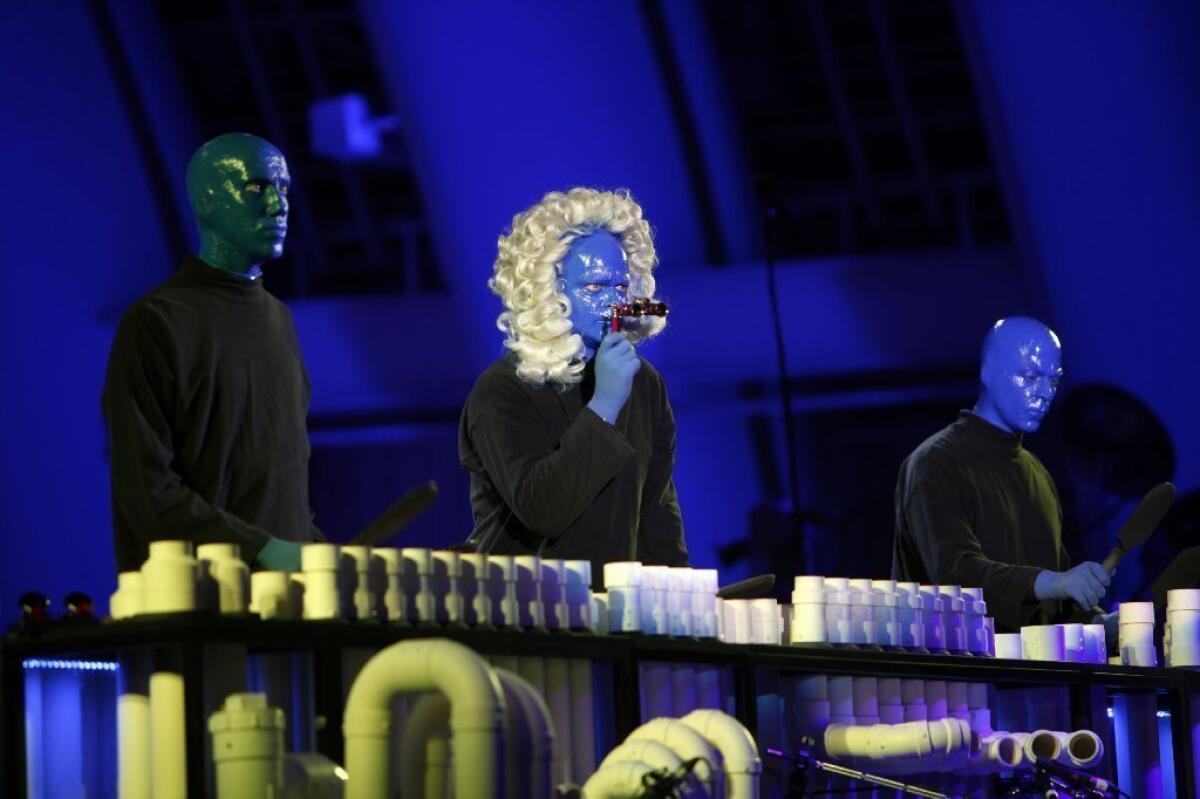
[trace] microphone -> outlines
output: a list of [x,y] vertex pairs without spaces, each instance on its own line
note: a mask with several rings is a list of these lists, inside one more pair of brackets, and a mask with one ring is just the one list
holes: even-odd
[[1063,781],[1076,788],[1082,788],[1103,799],[1120,799],[1120,792],[1117,786],[1100,777],[1066,767],[1053,760],[1038,755],[1036,759],[1036,766],[1043,771],[1057,779]]

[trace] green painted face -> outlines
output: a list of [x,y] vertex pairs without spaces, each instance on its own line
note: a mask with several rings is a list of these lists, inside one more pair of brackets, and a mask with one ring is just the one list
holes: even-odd
[[278,149],[263,139],[244,133],[221,135],[204,144],[190,160],[187,175],[188,191],[201,239],[200,258],[213,266],[240,274],[251,273],[261,262],[282,256],[287,230],[290,177],[285,159]]

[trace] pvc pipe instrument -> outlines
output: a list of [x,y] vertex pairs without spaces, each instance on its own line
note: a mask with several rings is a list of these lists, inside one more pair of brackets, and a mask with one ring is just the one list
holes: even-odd
[[456,761],[471,767],[455,769],[453,780],[456,799],[500,799],[504,786],[501,750],[505,705],[501,685],[494,670],[483,659],[462,644],[440,639],[403,641],[380,651],[363,666],[350,689],[344,715],[347,785],[347,799],[374,799],[388,794],[390,759],[391,700],[394,694],[430,690],[440,690],[450,702],[450,725]]

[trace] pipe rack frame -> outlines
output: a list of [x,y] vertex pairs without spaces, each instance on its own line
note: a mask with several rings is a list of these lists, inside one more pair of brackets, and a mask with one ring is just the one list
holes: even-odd
[[732,670],[736,718],[756,733],[759,674],[766,669],[788,677],[821,674],[920,678],[992,683],[1005,688],[1039,685],[1069,686],[1072,718],[1092,730],[1103,721],[1108,697],[1114,694],[1155,694],[1171,715],[1174,769],[1177,786],[1197,786],[1192,737],[1193,717],[1191,697],[1200,695],[1200,672],[1177,669],[1021,661],[961,656],[759,645],[737,645],[687,639],[581,633],[396,626],[371,622],[270,620],[192,612],[138,617],[84,627],[48,629],[36,638],[5,637],[0,643],[0,755],[16,767],[4,769],[0,797],[22,797],[26,795],[23,659],[59,656],[112,660],[125,650],[150,646],[178,651],[184,671],[188,784],[191,795],[206,796],[205,729],[203,683],[206,645],[221,643],[244,644],[252,654],[288,651],[311,652],[316,672],[315,713],[325,721],[317,737],[317,751],[338,763],[344,762],[342,652],[347,649],[378,650],[402,640],[442,637],[468,646],[484,655],[520,655],[587,659],[608,669],[614,700],[610,720],[599,721],[613,740],[597,740],[604,749],[612,748],[640,724],[639,665],[648,662],[703,664]]

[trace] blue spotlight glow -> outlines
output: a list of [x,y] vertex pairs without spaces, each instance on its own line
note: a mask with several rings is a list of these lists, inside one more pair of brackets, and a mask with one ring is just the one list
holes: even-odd
[[[1171,718],[1171,713],[1167,710],[1156,710],[1156,717],[1160,719],[1167,718]],[[1111,706],[1107,708],[1107,714],[1108,718],[1112,719],[1114,715],[1114,711]]]
[[113,661],[97,661],[62,659],[28,659],[23,661],[23,667],[28,670],[92,671],[116,672],[119,667],[118,663]]

